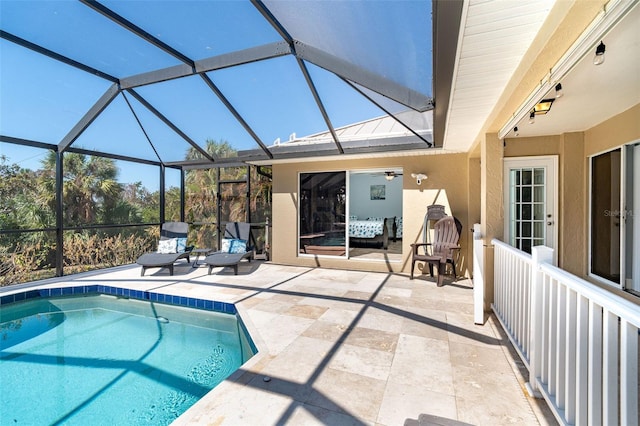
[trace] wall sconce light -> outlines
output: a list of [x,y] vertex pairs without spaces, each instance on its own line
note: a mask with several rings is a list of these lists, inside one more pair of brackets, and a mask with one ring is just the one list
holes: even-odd
[[427,179],[427,175],[423,173],[413,173],[411,174],[412,178],[416,179],[416,181],[417,185],[421,185],[422,181]]
[[535,111],[532,110],[530,113],[529,120],[529,124],[534,124],[535,122]]
[[559,83],[555,86],[556,95],[556,99],[557,99],[563,96],[563,92],[562,85],[563,84]]
[[596,65],[601,65],[605,60],[605,56],[604,56],[606,48],[605,44],[601,41],[599,45],[597,46],[595,55],[593,59],[593,64]]

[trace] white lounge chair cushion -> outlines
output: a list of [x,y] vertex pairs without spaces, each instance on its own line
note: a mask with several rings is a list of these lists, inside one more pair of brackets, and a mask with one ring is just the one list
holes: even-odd
[[166,254],[173,253],[177,253],[177,238],[170,238],[172,239],[168,239],[160,240],[158,244],[158,253]]

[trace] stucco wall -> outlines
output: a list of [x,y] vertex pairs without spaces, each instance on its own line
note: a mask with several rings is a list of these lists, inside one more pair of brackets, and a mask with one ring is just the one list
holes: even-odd
[[603,152],[640,139],[640,103],[626,111],[590,129],[585,132],[585,155],[588,156]]
[[[369,159],[307,162],[291,164],[273,164],[273,215],[272,258],[274,262],[285,264],[355,269],[361,270],[407,272],[410,267],[410,243],[421,241],[423,221],[427,206],[433,204],[444,204],[448,214],[452,213],[463,223],[463,231],[460,243],[463,248],[461,255],[460,272],[465,274],[470,252],[468,214],[468,162],[466,154],[441,154],[406,157],[392,157],[384,159]],[[320,256],[312,257],[299,256],[297,252],[297,232],[298,174],[302,172],[315,172],[349,170],[390,169],[402,168],[403,253],[402,262],[366,261],[362,260]],[[410,173],[426,173],[428,177],[419,187]]]
[[[469,157],[468,162],[468,192],[467,196],[468,200],[468,219],[467,223],[469,228],[472,228],[474,224],[481,222],[481,169],[480,158],[476,157]],[[470,237],[469,244],[469,256],[468,269],[471,270],[470,275],[473,276],[473,250],[472,237]]]
[[559,266],[576,275],[584,275],[586,271],[587,255],[584,229],[588,220],[587,209],[588,199],[584,183],[587,178],[587,162],[584,152],[584,133],[567,133],[560,138],[559,185],[560,192],[559,197],[560,201],[559,212],[559,241],[560,247]]

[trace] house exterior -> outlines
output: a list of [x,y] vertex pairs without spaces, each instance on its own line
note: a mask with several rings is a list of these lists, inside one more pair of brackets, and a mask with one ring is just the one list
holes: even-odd
[[[217,169],[219,202],[221,168],[269,165],[272,171],[272,203],[270,259],[275,263],[407,274],[411,267],[411,244],[425,240],[431,233],[425,215],[429,206],[438,205],[461,222],[458,273],[474,279],[474,295],[482,324],[484,311],[494,310],[530,372],[531,393],[541,391],[561,423],[638,424],[638,330],[640,326],[640,12],[639,0],[436,1],[378,3],[362,37],[374,39],[372,33],[395,35],[372,46],[350,42],[350,33],[337,34],[337,27],[354,30],[353,17],[374,10],[374,3],[348,2],[350,12],[334,14],[330,3],[234,2],[227,15],[218,12],[216,2],[202,2],[189,11],[192,19],[178,19],[171,45],[159,40],[117,12],[91,2],[31,5],[15,2],[3,10],[2,42],[11,47],[2,53],[21,59],[17,46],[99,79],[83,107],[53,131],[34,136],[18,119],[32,120],[32,104],[51,107],[37,114],[40,121],[53,120],[59,102],[18,102],[23,96],[9,96],[1,134],[1,145],[50,151],[55,167],[55,222],[46,229],[0,229],[0,234],[49,232],[55,240],[55,274],[63,276],[64,232],[78,230],[65,224],[62,196],[65,152],[102,156],[131,164],[135,172],[151,166],[158,179],[159,223],[166,222],[165,207],[166,175],[180,187],[180,220],[185,220],[185,172],[196,169]],[[137,46],[116,51],[121,68],[113,75],[72,58],[82,53],[63,55],[60,47],[38,45],[78,23],[96,23],[86,34],[109,40],[114,27],[143,40],[150,58],[160,51],[173,59],[146,65]],[[327,83],[356,93],[388,116],[334,129],[329,109],[343,98],[319,87]],[[224,33],[192,58],[172,48],[201,45],[200,40],[178,41],[195,19],[205,17],[200,30],[221,29]],[[249,33],[235,24],[243,11],[246,28],[261,26],[269,41],[209,53],[219,40],[236,41],[231,32]],[[174,107],[180,127],[138,92],[172,82],[199,82],[152,102]],[[96,131],[84,132],[106,111],[119,110],[135,116],[135,134],[109,132],[126,128],[123,120],[108,121]],[[228,156],[206,151],[210,134],[224,141],[229,133],[241,144]],[[308,119],[310,109],[315,117],[310,128],[329,131],[299,139],[289,131]],[[51,16],[69,19],[74,25],[46,26],[41,37],[23,33],[33,22],[59,23]],[[403,18],[386,20],[390,4],[403,6]],[[35,67],[11,68],[13,81],[29,75]],[[407,113],[384,109],[388,100],[410,108]],[[155,116],[143,126],[136,109]],[[198,107],[192,102],[204,93],[210,96]],[[218,230],[227,218],[218,216],[213,224]],[[128,13],[147,18],[146,9]],[[167,12],[184,4],[169,2]],[[369,66],[357,63],[371,54]],[[47,19],[26,19],[32,12]],[[150,132],[168,127],[172,134]],[[183,158],[188,149],[196,158]],[[158,223],[135,223],[142,228]],[[366,107],[352,102],[352,110]],[[98,12],[105,21],[92,20]],[[434,26],[431,36],[424,23]],[[101,58],[94,65],[108,66]]]
[[[463,223],[459,271],[472,277],[472,226],[479,222],[487,248],[485,260],[486,278],[485,309],[493,302],[491,239],[507,240],[528,236],[527,249],[539,244],[529,227],[538,227],[545,244],[554,248],[557,265],[567,271],[637,302],[630,293],[640,291],[638,273],[637,207],[640,160],[637,145],[640,141],[640,84],[637,77],[640,36],[634,26],[639,20],[638,2],[590,2],[558,2],[553,7],[505,84],[491,87],[501,95],[471,132],[446,131],[440,148],[426,150],[337,157],[318,157],[305,161],[273,161],[273,225],[272,260],[280,263],[378,271],[409,272],[411,256],[410,244],[422,241],[424,217],[428,205],[439,204]],[[365,261],[347,256],[301,254],[299,243],[299,190],[301,174],[342,171],[353,174],[365,170],[401,170],[402,198],[403,237],[401,258]],[[522,224],[519,218],[510,218],[514,201],[509,202],[510,173],[530,169],[535,172],[536,167],[544,167],[550,192],[543,197],[548,201],[554,198],[555,204],[529,224]],[[461,95],[462,73],[458,68],[454,74],[448,113],[451,126],[464,109],[474,108],[472,95]],[[537,123],[528,124],[529,113],[538,101],[550,97],[555,99],[552,109],[545,115],[536,115]],[[605,67],[624,67],[624,73],[637,76],[617,81],[624,86],[607,95],[613,74],[603,71]],[[601,39],[607,45],[606,62],[601,65],[592,65],[593,49]],[[472,27],[462,24],[459,46],[473,39]],[[613,42],[636,49],[625,49],[626,59],[618,62]],[[473,20],[473,4],[462,11],[467,23]],[[598,194],[617,191],[617,197],[598,200]],[[419,173],[428,175],[419,186],[412,176]],[[584,108],[577,109],[570,97],[579,98]],[[557,82],[565,89],[563,98],[556,94]],[[546,159],[554,171],[538,164]],[[599,184],[604,173],[609,173],[606,184]],[[625,222],[623,231],[616,233],[621,219]],[[461,67],[464,60],[459,49],[457,61]],[[603,236],[596,230],[611,227]],[[519,226],[518,235],[508,235]],[[483,62],[474,64],[480,71]],[[478,118],[470,111],[470,120]],[[569,119],[585,115],[582,120]]]

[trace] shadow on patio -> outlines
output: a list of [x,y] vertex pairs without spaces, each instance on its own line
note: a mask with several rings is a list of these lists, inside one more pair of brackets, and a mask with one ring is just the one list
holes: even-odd
[[437,288],[436,283],[426,279],[410,281],[406,275],[296,267],[254,262],[242,265],[252,273],[207,275],[204,267],[187,270],[172,277],[161,273],[139,278],[137,267],[123,268],[77,279],[66,277],[74,286],[80,281],[234,303],[259,349],[258,354],[180,417],[175,424],[344,424],[412,425],[442,422],[456,424],[539,424],[554,423],[543,402],[529,399],[523,389],[523,377],[509,343],[491,316],[484,326],[473,325],[472,286],[469,280],[447,281],[444,287]]

